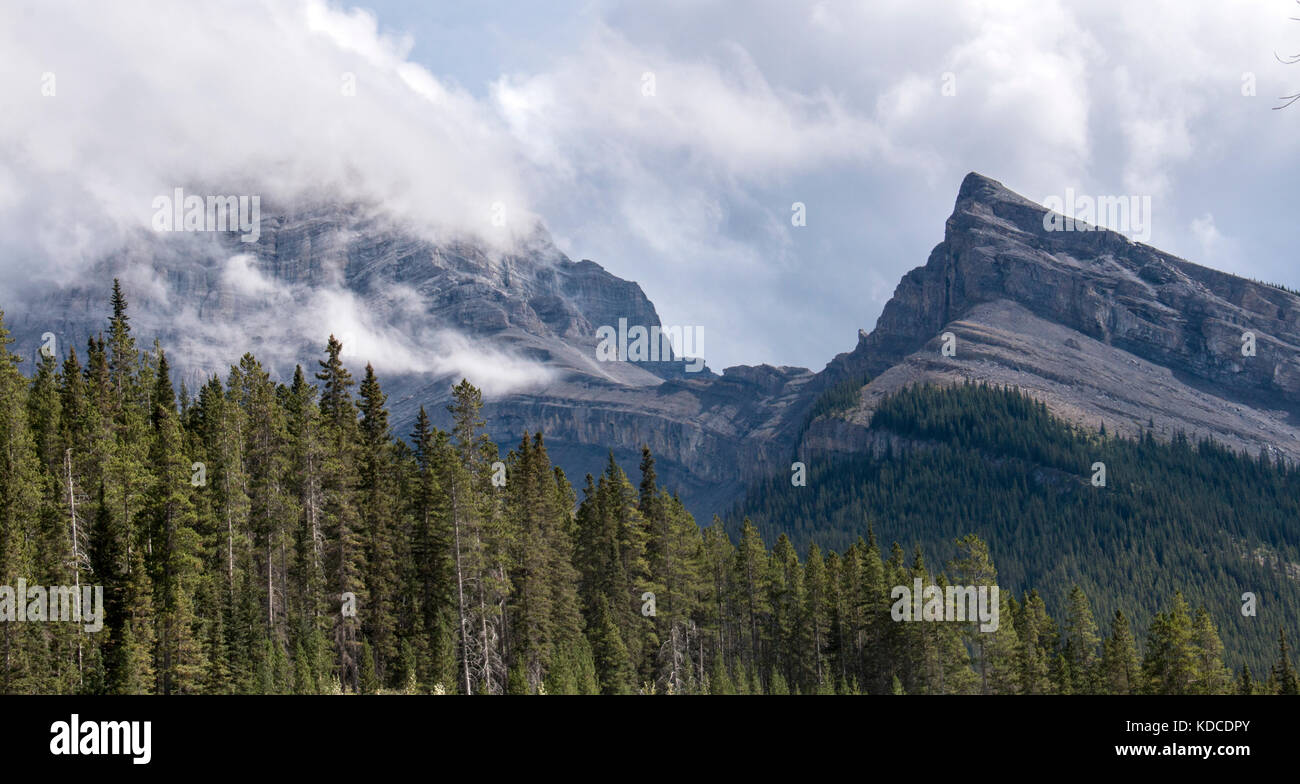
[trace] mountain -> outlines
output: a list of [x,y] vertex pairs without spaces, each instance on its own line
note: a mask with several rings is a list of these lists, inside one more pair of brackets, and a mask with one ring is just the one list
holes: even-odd
[[[872,377],[850,410],[813,422],[800,445],[801,453],[862,451],[871,411],[882,397],[916,382],[950,383],[966,379],[1019,386],[1065,420],[1135,437],[1149,428],[1166,440],[1181,430],[1193,437],[1208,436],[1234,449],[1300,458],[1300,297],[1288,291],[1195,265],[1110,231],[1048,231],[1043,222],[1049,211],[979,174],[969,174],[963,182],[942,242],[932,251],[926,264],[905,275],[871,333],[861,333],[855,350],[836,357],[821,376],[850,379],[856,374]],[[1254,334],[1255,356],[1243,356],[1243,333]],[[945,331],[955,336],[955,352],[949,357],[942,350]]]
[[[1295,526],[1300,438],[1297,426],[1300,297],[1286,290],[1200,267],[1108,231],[1048,231],[1049,211],[973,173],[963,183],[944,237],[924,265],[905,275],[871,333],[861,333],[855,350],[836,357],[807,388],[822,390],[796,448],[807,467],[806,483],[797,487],[781,471],[750,489],[725,520],[734,539],[748,518],[766,542],[785,537],[801,552],[812,544],[839,552],[872,534],[933,566],[957,555],[956,540],[972,533],[987,542],[1004,589],[1039,592],[1049,608],[1066,608],[1074,585],[1096,600],[1100,619],[1121,611],[1139,629],[1154,628],[1161,597],[1179,591],[1219,625],[1232,663],[1266,672],[1280,625],[1292,635],[1300,605],[1300,530]],[[1241,611],[1247,595],[1268,605],[1258,616]]]
[[[283,381],[297,363],[314,372],[329,333],[339,334],[354,371],[372,360],[388,394],[396,433],[405,436],[421,404],[441,422],[450,385],[464,375],[487,391],[486,417],[494,440],[512,446],[525,430],[544,430],[552,457],[575,479],[600,472],[610,449],[624,465],[634,465],[643,442],[655,451],[661,482],[678,492],[698,519],[726,510],[750,484],[773,474],[789,474],[790,462],[872,452],[879,446],[868,425],[878,401],[912,383],[974,380],[1020,387],[1066,421],[1135,437],[1149,428],[1157,438],[1209,436],[1234,449],[1300,459],[1300,297],[1282,289],[1197,266],[1110,231],[1049,231],[1043,226],[1048,210],[973,172],[964,179],[943,237],[925,264],[904,276],[871,332],[860,331],[856,348],[833,359],[822,371],[763,365],[690,372],[680,358],[641,363],[598,361],[599,328],[618,324],[662,326],[654,306],[636,283],[620,279],[590,260],[573,261],[557,249],[541,227],[506,252],[463,238],[431,238],[360,206],[331,204],[265,211],[258,241],[242,244],[236,234],[140,235],[78,280],[6,304],[20,353],[33,356],[47,332],[78,349],[107,323],[107,281],[122,276],[138,334],[159,337],[190,389],[236,362],[233,346],[248,346]],[[1242,356],[1243,332],[1254,333],[1255,356]],[[944,332],[956,338],[952,357],[942,352]]]
[[1090,598],[1100,620],[1120,611],[1140,630],[1153,628],[1157,613],[1167,609],[1166,598],[1180,591],[1191,608],[1205,608],[1219,630],[1233,668],[1248,664],[1254,672],[1268,672],[1281,626],[1294,638],[1300,610],[1300,471],[1295,464],[1246,456],[1206,439],[1195,443],[1180,435],[1165,443],[1148,433],[1140,439],[1118,438],[1060,421],[1043,403],[1019,391],[973,382],[949,386],[915,385],[880,399],[867,429],[874,451],[810,460],[805,483],[795,486],[786,475],[776,475],[750,489],[724,522],[729,536],[739,539],[748,520],[764,541],[799,551],[849,552],[857,541],[872,541],[897,564],[927,563],[960,583],[958,571],[947,566],[960,555],[960,541],[971,534],[987,544],[1000,588],[1023,598],[1032,589],[1059,617],[1076,585]]
[[292,378],[295,363],[314,373],[329,335],[338,335],[354,374],[373,361],[386,391],[396,434],[406,436],[422,404],[438,424],[446,424],[450,386],[466,376],[486,391],[485,416],[493,439],[508,448],[526,431],[544,430],[552,457],[579,483],[584,473],[600,474],[611,448],[621,462],[635,464],[645,443],[658,455],[661,477],[705,517],[731,503],[744,483],[761,478],[774,457],[787,458],[793,437],[787,418],[813,374],[804,368],[730,367],[720,375],[672,356],[657,362],[598,361],[600,327],[662,327],[657,311],[636,283],[617,278],[590,260],[573,261],[557,250],[541,227],[505,252],[474,241],[430,238],[390,222],[359,206],[318,205],[294,210],[266,210],[256,242],[242,243],[236,234],[140,234],[122,252],[101,260],[80,280],[9,301],[7,315],[22,356],[34,357],[51,333],[60,352],[73,345],[84,358],[85,340],[107,326],[108,281],[121,276],[136,331],[146,342],[158,337],[182,380],[193,392],[213,373],[224,377],[246,345],[281,382]]

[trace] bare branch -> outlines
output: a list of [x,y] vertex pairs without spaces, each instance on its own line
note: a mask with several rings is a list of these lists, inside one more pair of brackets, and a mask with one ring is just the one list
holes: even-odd
[[[1300,100],[1300,93],[1296,93],[1291,95],[1282,96],[1278,99],[1284,102],[1281,105],[1273,107],[1275,110],[1284,109],[1290,106]],[[1293,55],[1285,58],[1274,52],[1275,57],[1279,62],[1289,65],[1300,63],[1300,54]],[[1300,21],[1300,17],[1291,17],[1290,20],[1295,21]],[[1298,5],[1300,5],[1300,0],[1296,0]]]

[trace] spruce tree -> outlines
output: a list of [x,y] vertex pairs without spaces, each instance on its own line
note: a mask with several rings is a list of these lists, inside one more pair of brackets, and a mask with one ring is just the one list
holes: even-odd
[[1147,690],[1154,694],[1190,694],[1197,677],[1197,666],[1191,619],[1182,592],[1176,592],[1170,611],[1158,613],[1153,620],[1149,631],[1146,657],[1143,662],[1143,677]]
[[1196,676],[1192,688],[1193,692],[1199,694],[1227,694],[1232,692],[1233,680],[1230,670],[1223,663],[1223,645],[1208,611],[1202,606],[1196,611],[1193,621],[1193,638],[1192,643],[1196,660]]
[[1098,647],[1100,639],[1089,601],[1080,587],[1076,585],[1071,589],[1064,628],[1065,654],[1071,676],[1070,685],[1072,693],[1095,693],[1098,689]]
[[[321,423],[326,447],[321,471],[322,517],[327,542],[325,564],[326,581],[333,604],[332,611],[334,615],[333,638],[339,680],[344,688],[356,691],[360,689],[361,625],[358,615],[369,610],[364,576],[365,546],[356,499],[357,477],[356,454],[358,442],[356,408],[349,390],[355,383],[341,360],[342,344],[331,334],[327,346],[327,358],[319,362],[321,369],[315,376],[324,383],[320,398]],[[357,614],[348,611],[348,602],[355,599]]]
[[763,542],[755,526],[747,519],[743,522],[740,541],[736,549],[733,571],[738,605],[744,614],[748,648],[746,660],[752,664],[761,661],[760,638],[760,627],[767,609],[764,605],[764,590],[763,579],[767,557]]
[[1255,686],[1248,665],[1243,665],[1240,675],[1236,685],[1236,694],[1243,696],[1249,696],[1255,693]]
[[399,489],[395,484],[397,462],[386,407],[387,397],[381,389],[372,365],[368,363],[359,391],[361,400],[360,445],[358,461],[361,530],[365,549],[365,574],[363,579],[367,589],[368,607],[361,629],[374,650],[376,674],[382,684],[397,686],[392,674],[398,658],[397,614],[399,599],[399,573],[396,561],[398,504],[395,499]]
[[1103,649],[1099,687],[1104,694],[1138,694],[1142,687],[1142,674],[1135,643],[1128,620],[1122,611],[1116,610],[1111,626],[1110,633],[1103,645]]
[[[32,548],[38,540],[38,513],[41,507],[41,469],[36,447],[28,422],[26,407],[26,381],[16,367],[22,359],[8,350],[13,341],[4,323],[4,314],[0,310],[0,585],[17,586],[19,577],[25,579],[33,575],[36,556]],[[36,670],[42,661],[39,624],[0,622],[0,658],[4,665],[0,678],[0,691],[7,693],[40,691],[42,686]],[[26,601],[26,597],[14,597],[15,602]]]
[[190,497],[190,464],[183,451],[182,437],[166,355],[159,352],[153,396],[150,465],[153,484],[147,497],[153,546],[151,556],[157,607],[157,633],[158,649],[154,666],[158,691],[164,694],[198,691],[207,664],[203,659],[194,602],[202,579],[201,539],[195,529],[195,519]]
[[1289,646],[1284,628],[1279,630],[1277,658],[1272,668],[1270,679],[1275,686],[1276,693],[1282,695],[1293,695],[1300,694],[1300,684],[1290,658]]

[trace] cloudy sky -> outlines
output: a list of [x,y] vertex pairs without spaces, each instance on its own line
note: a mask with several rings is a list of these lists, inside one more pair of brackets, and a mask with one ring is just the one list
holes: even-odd
[[[764,362],[819,367],[872,326],[902,273],[921,264],[939,239],[964,173],[977,170],[1038,201],[1066,193],[1151,196],[1151,244],[1199,263],[1300,288],[1295,190],[1300,160],[1300,105],[1275,112],[1280,96],[1300,91],[1300,65],[1284,66],[1275,55],[1300,54],[1300,7],[1290,0],[1089,0],[883,0],[832,2],[745,0],[421,3],[369,0],[356,6],[307,0],[202,3],[9,1],[0,10],[0,269],[6,281],[64,280],[150,222],[150,196],[191,180],[288,195],[335,190],[375,202],[432,232],[490,232],[490,204],[505,204],[513,227],[542,219],[563,251],[641,283],[667,324],[702,325],[711,367]],[[790,223],[795,201],[806,206],[806,226]]]

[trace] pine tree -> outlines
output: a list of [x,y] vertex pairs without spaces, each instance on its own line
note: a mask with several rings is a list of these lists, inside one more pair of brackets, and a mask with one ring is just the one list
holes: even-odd
[[815,668],[811,663],[811,635],[807,633],[807,626],[805,617],[807,594],[804,573],[799,562],[797,552],[784,532],[777,537],[764,566],[765,572],[762,579],[765,606],[771,610],[770,621],[762,624],[760,636],[769,642],[769,649],[778,653],[758,665],[765,670],[783,670],[788,683],[806,689],[817,684]]
[[[963,629],[952,623],[935,624],[934,635],[935,654],[937,661],[936,692],[946,694],[970,694],[977,693],[981,685],[981,680],[973,668]],[[941,590],[945,592],[948,584],[946,576],[940,575],[937,582]]]
[[1009,592],[1000,592],[999,625],[995,631],[983,633],[989,636],[984,648],[984,654],[987,660],[986,683],[983,694],[1021,694],[1023,679],[1022,644],[1016,628],[1018,614],[1014,599]]
[[[189,413],[194,463],[199,467],[198,489],[192,494],[208,577],[197,597],[199,617],[210,621],[203,640],[207,658],[212,663],[204,690],[223,694],[236,690],[238,683],[249,684],[252,677],[252,657],[255,651],[235,639],[243,632],[236,611],[246,600],[241,591],[252,582],[245,579],[251,547],[249,523],[252,512],[249,475],[246,469],[244,433],[248,431],[245,414],[235,394],[228,394],[215,375],[201,388],[197,401]],[[237,388],[240,382],[237,369],[232,369],[232,381]]]
[[[27,578],[48,586],[72,586],[76,596],[81,596],[80,581],[86,541],[84,527],[76,525],[73,516],[77,511],[77,488],[70,474],[70,451],[65,448],[59,374],[54,356],[42,354],[26,397],[27,419],[40,469],[40,506],[37,510],[32,572]],[[44,692],[71,693],[82,688],[84,669],[84,632],[73,624],[56,624],[44,633],[44,650],[39,664]]]
[[1300,684],[1297,679],[1297,674],[1291,662],[1288,642],[1284,629],[1279,629],[1277,658],[1271,672],[1270,679],[1275,685],[1276,694],[1293,695],[1300,694]]
[[[595,485],[589,475],[577,518],[575,562],[580,575],[580,594],[588,624],[588,633],[603,687],[630,671],[629,682],[642,683],[654,680],[654,649],[653,624],[641,614],[641,596],[652,587],[645,554],[648,535],[637,505],[637,495],[611,453],[604,473]],[[618,632],[616,645],[598,622],[593,628],[592,619],[598,618],[605,613]],[[626,653],[627,667],[611,658]]]
[[512,538],[513,550],[512,590],[510,598],[511,639],[514,662],[510,670],[511,687],[518,693],[532,693],[544,680],[554,655],[556,639],[552,569],[556,560],[550,549],[557,543],[559,534],[551,505],[554,499],[553,479],[549,465],[543,466],[529,436],[525,434],[516,450],[507,457],[507,515],[517,535]]
[[[16,367],[22,359],[8,350],[13,341],[4,323],[4,314],[0,310],[0,585],[17,586],[17,580],[32,575],[36,554],[31,550],[38,537],[38,511],[40,507],[41,469],[36,447],[29,427],[25,408],[26,382]],[[39,691],[41,686],[36,671],[38,662],[42,661],[38,624],[0,623],[0,659],[5,663],[0,678],[0,691],[6,693]],[[26,601],[26,597],[14,596],[13,602]]]
[[381,389],[372,365],[368,364],[359,391],[361,400],[360,445],[358,460],[361,529],[365,545],[365,583],[369,602],[362,629],[374,650],[377,676],[381,682],[394,687],[393,667],[398,657],[397,616],[399,577],[396,556],[397,543],[396,518],[399,511],[396,497],[398,490],[394,483],[397,462],[385,407],[387,398]]
[[736,617],[731,608],[731,564],[734,558],[734,547],[725,533],[721,520],[715,516],[712,525],[705,529],[702,556],[703,581],[706,587],[707,597],[701,610],[705,623],[702,636],[707,635],[712,649],[709,671],[710,693],[721,693],[716,690],[728,685],[729,681],[721,683],[718,679],[719,669],[725,677],[734,659],[733,645],[737,633],[731,620]]
[[632,691],[635,674],[619,628],[605,598],[600,597],[588,634],[602,694],[626,694]]
[[[970,534],[956,541],[958,556],[948,565],[956,584],[977,587],[982,586],[991,587],[997,585],[997,571],[991,558],[987,544],[976,535]],[[989,693],[988,653],[987,648],[989,641],[988,634],[980,631],[979,624],[972,620],[965,629],[967,643],[974,652],[975,664],[980,677],[980,688],[983,693]],[[868,556],[870,562],[879,556]]]
[[289,577],[292,584],[289,600],[289,609],[294,618],[293,630],[298,644],[305,646],[310,656],[316,650],[310,646],[312,636],[327,627],[323,597],[326,592],[323,472],[325,461],[320,435],[320,410],[316,400],[317,388],[307,383],[301,366],[296,366],[292,383],[283,396],[286,421],[287,465],[286,488],[298,513],[292,539],[294,555]]
[[1120,610],[1116,610],[1111,626],[1111,630],[1103,645],[1099,688],[1104,694],[1138,694],[1142,687],[1142,675],[1135,644],[1127,617]]
[[448,489],[453,535],[453,561],[456,573],[458,617],[464,686],[466,693],[499,693],[505,688],[506,662],[499,652],[501,613],[500,603],[506,592],[504,574],[494,574],[494,568],[501,564],[500,538],[494,535],[495,498],[491,486],[491,463],[496,451],[483,429],[481,392],[464,379],[452,391],[453,401],[448,407],[453,419],[453,456],[447,463],[443,483]]
[[440,683],[446,688],[457,683],[458,640],[455,609],[454,570],[451,560],[451,538],[447,496],[439,477],[445,473],[444,465],[450,454],[446,434],[433,428],[425,409],[421,406],[411,435],[415,473],[409,484],[409,504],[412,524],[408,594],[417,598],[419,637],[416,647],[429,665],[423,679],[432,687]]
[[763,543],[756,527],[747,519],[743,522],[740,542],[735,551],[734,578],[736,587],[738,604],[744,614],[746,632],[748,636],[748,662],[755,664],[761,661],[760,638],[760,628],[765,612],[763,583],[764,567],[767,557]]
[[804,605],[801,609],[801,613],[806,622],[805,641],[808,653],[806,667],[809,682],[818,688],[831,684],[834,677],[827,671],[826,650],[830,634],[830,615],[829,611],[830,591],[825,562],[819,548],[813,543],[809,547],[805,563],[804,582],[805,590]]
[[1072,693],[1095,693],[1098,688],[1098,655],[1097,651],[1100,639],[1089,601],[1080,587],[1076,585],[1071,590],[1064,631],[1065,643],[1065,655],[1071,674],[1070,685]]
[[1195,694],[1230,694],[1233,686],[1231,673],[1223,663],[1223,646],[1215,627],[1206,608],[1200,607],[1196,612],[1193,622],[1192,643],[1195,654],[1196,676],[1192,689]]
[[566,651],[571,651],[581,633],[582,619],[577,591],[578,575],[573,563],[572,521],[570,513],[573,503],[572,491],[562,473],[552,468],[541,433],[525,435],[518,449],[509,456],[507,514],[513,528],[512,543],[514,551],[510,603],[512,653],[530,692],[536,691]]
[[623,582],[610,584],[608,596],[610,611],[619,627],[638,684],[654,681],[655,655],[658,645],[654,624],[641,613],[642,596],[658,588],[652,578],[650,564],[647,557],[651,535],[647,522],[638,509],[638,494],[610,452],[606,469],[598,485],[599,503],[602,515],[615,538],[617,555]]
[[249,566],[255,574],[262,611],[260,615],[269,640],[269,656],[276,661],[287,656],[288,636],[288,590],[289,554],[292,537],[291,526],[286,522],[297,517],[296,503],[287,486],[290,463],[285,447],[288,437],[284,412],[268,373],[252,355],[247,353],[242,356],[236,372],[232,372],[230,391],[242,414],[244,438],[242,451],[248,491]]
[[364,541],[354,493],[358,483],[356,464],[357,427],[356,408],[349,391],[354,382],[341,361],[342,344],[332,334],[327,345],[327,358],[321,361],[317,378],[324,382],[320,400],[321,423],[326,449],[321,471],[322,514],[327,541],[325,571],[331,595],[338,596],[333,638],[340,682],[344,687],[355,691],[360,688],[361,627],[357,615],[344,612],[346,598],[354,597],[358,608],[368,608],[368,598],[364,581]]
[[703,662],[699,653],[700,631],[696,619],[701,576],[702,541],[699,528],[679,499],[658,485],[654,458],[648,446],[643,446],[637,509],[645,523],[648,534],[647,551],[648,581],[642,590],[656,595],[656,614],[653,619],[653,637],[647,638],[648,644],[657,646],[655,682],[664,692],[683,693],[704,680]]
[[1027,595],[1015,622],[1020,635],[1021,691],[1027,694],[1051,694],[1050,663],[1054,657],[1055,632],[1051,620],[1046,613],[1045,604],[1037,592],[1032,590]]
[[359,673],[358,692],[362,694],[375,694],[380,691],[381,685],[375,662],[375,653],[368,639],[363,637],[359,653]]
[[1155,694],[1190,694],[1197,677],[1197,672],[1191,620],[1182,593],[1178,591],[1175,595],[1170,611],[1158,613],[1153,620],[1148,635],[1147,655],[1143,662],[1143,676],[1148,692]]
[[154,665],[158,691],[164,694],[198,691],[206,667],[196,626],[195,599],[202,576],[201,541],[195,529],[195,518],[189,497],[190,465],[183,452],[182,438],[166,356],[160,352],[153,396],[152,437],[150,464],[154,484],[148,493],[152,570],[156,588],[158,650]]
[[1255,693],[1255,686],[1248,665],[1243,665],[1236,687],[1236,694],[1243,696],[1249,696]]
[[730,695],[735,694],[735,687],[722,657],[717,655],[714,659],[713,667],[709,681],[709,693],[713,695]]
[[[149,400],[148,375],[131,331],[125,294],[115,278],[111,300],[112,312],[108,342],[99,344],[97,364],[107,362],[103,367],[93,367],[92,371],[104,373],[98,409],[102,418],[101,436],[94,448],[103,466],[102,475],[107,477],[107,502],[114,506],[114,514],[126,534],[128,572],[137,597],[152,588],[145,573],[137,573],[136,563],[145,564],[143,553],[151,551],[150,526],[138,518],[144,511],[150,480],[147,475],[148,423]],[[133,692],[146,690],[144,683],[152,682],[152,666],[147,664],[152,655],[152,629],[143,628],[152,622],[152,610],[133,605],[131,633],[136,652],[133,656],[129,689]]]

